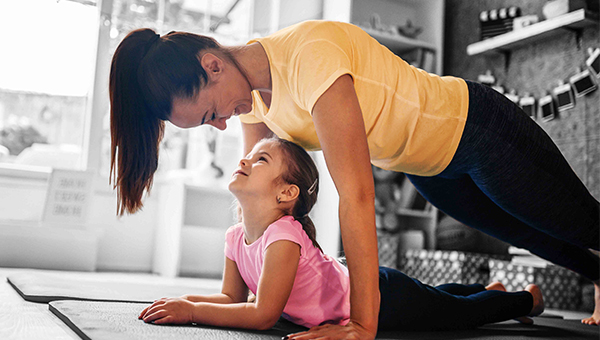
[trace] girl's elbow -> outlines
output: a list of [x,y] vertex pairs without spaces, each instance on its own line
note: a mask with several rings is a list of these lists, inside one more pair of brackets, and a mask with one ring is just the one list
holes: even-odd
[[266,315],[263,317],[261,317],[259,323],[258,321],[257,329],[260,330],[268,330],[274,327],[277,322],[278,321],[280,316],[278,315]]

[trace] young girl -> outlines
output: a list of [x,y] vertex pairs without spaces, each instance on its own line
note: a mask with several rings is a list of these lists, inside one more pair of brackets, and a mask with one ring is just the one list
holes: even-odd
[[[225,253],[226,257],[222,293],[209,296],[188,295],[180,298],[161,299],[142,311],[138,318],[158,324],[175,324],[196,323],[250,329],[270,329],[282,315],[289,321],[309,328],[329,324],[347,324],[350,319],[350,292],[348,270],[334,259],[323,253],[316,240],[315,228],[308,215],[316,201],[318,192],[318,171],[310,156],[298,145],[282,139],[272,138],[259,141],[247,157],[242,159],[229,184],[229,189],[237,198],[241,207],[242,222],[229,228],[226,234]],[[379,330],[444,330],[470,328],[519,317],[540,315],[544,308],[542,295],[537,285],[528,285],[526,291],[507,293],[499,282],[488,286],[449,284],[436,287],[428,286],[393,269],[380,267],[379,281],[380,297]],[[248,302],[248,289],[257,296],[255,302]],[[288,337],[302,339],[302,332]]]

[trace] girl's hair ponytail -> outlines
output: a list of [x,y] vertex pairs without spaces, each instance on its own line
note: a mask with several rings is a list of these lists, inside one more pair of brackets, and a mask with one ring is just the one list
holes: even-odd
[[193,98],[208,81],[207,75],[200,63],[199,54],[204,49],[221,49],[220,45],[212,38],[184,32],[172,32],[160,38],[152,29],[139,29],[128,34],[118,46],[112,59],[109,86],[111,109],[111,182],[117,190],[118,202],[117,214],[122,215],[125,211],[133,213],[141,208],[143,193],[151,189],[154,174],[158,167],[159,147],[164,134],[164,121],[170,118],[172,103],[174,97],[185,99]]
[[304,231],[305,231],[309,238],[312,242],[314,246],[323,252],[322,248],[321,248],[316,239],[316,228],[311,218],[307,215],[305,215],[298,217],[294,217],[294,220],[295,219],[301,223]]
[[267,140],[272,140],[279,145],[284,155],[284,162],[287,168],[281,176],[281,180],[287,183],[297,185],[300,190],[296,203],[289,214],[302,224],[304,230],[316,248],[323,251],[316,239],[316,229],[314,224],[308,215],[317,201],[318,193],[319,175],[318,170],[314,162],[310,156],[303,148],[292,142],[283,139],[275,138],[271,138]]

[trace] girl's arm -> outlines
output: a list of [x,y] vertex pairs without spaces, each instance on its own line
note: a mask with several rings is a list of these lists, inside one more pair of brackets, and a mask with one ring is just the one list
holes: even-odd
[[343,75],[335,81],[317,101],[313,109],[313,120],[328,168],[340,197],[339,212],[341,234],[350,275],[351,322],[346,326],[320,326],[303,333],[293,335],[291,339],[311,339],[321,336],[333,339],[373,339],[376,335],[380,301],[378,275],[378,259],[374,204],[374,186],[367,140],[362,113],[351,76]]
[[[258,287],[256,302],[252,303],[245,302],[224,304],[205,302],[193,302],[182,299],[169,299],[163,302],[158,301],[150,307],[142,318],[146,322],[153,322],[157,324],[183,324],[192,322],[217,326],[264,330],[273,327],[281,315],[291,292],[294,282],[300,256],[300,245],[289,241],[276,241],[267,248]],[[237,298],[242,298],[239,289]]]
[[243,139],[243,148],[244,156],[248,154],[252,149],[255,144],[263,138],[272,137],[275,135],[264,123],[250,124],[242,123]]
[[[226,304],[243,302],[247,301],[248,293],[248,289],[239,272],[236,263],[225,256],[225,259],[222,292],[218,294],[206,295],[186,295],[176,298],[164,298],[157,300],[151,305],[145,308],[137,318],[142,319],[147,315],[148,310],[157,305],[161,305],[168,301],[186,300],[193,303],[200,302],[205,302],[221,304]],[[185,301],[180,302],[184,303]]]
[[232,260],[226,257],[225,258],[225,262],[223,279],[222,292],[219,294],[207,295],[186,295],[182,297],[192,302],[202,302],[219,303],[224,304],[246,302],[248,297],[248,289],[240,274],[236,263]]

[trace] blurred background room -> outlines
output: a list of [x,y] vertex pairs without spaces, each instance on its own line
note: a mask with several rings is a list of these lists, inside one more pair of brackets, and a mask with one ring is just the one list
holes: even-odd
[[[212,36],[225,45],[243,45],[249,40],[305,20],[334,20],[355,23],[412,65],[432,73],[455,76],[486,83],[518,103],[550,135],[596,199],[600,198],[600,104],[597,90],[600,43],[598,35],[598,0],[566,1],[524,0],[23,0],[1,0],[0,5],[0,253],[0,267],[72,271],[150,274],[157,276],[220,279],[223,266],[223,250],[225,230],[236,221],[233,197],[227,190],[228,181],[242,154],[242,134],[239,119],[231,119],[223,133],[208,125],[184,130],[167,123],[154,189],[145,197],[143,211],[117,218],[117,197],[109,182],[110,147],[108,79],[111,58],[119,42],[132,30],[150,26],[162,35],[177,29]],[[578,275],[545,262],[453,220],[424,200],[401,173],[393,173],[374,168],[380,265],[394,267],[428,283],[502,281],[511,290],[523,289],[526,281],[535,281],[548,291],[547,306],[555,310],[588,311],[593,307],[593,287]],[[317,228],[318,241],[326,253],[336,257],[343,256],[338,223],[338,199],[321,153],[312,151],[321,173],[319,202],[311,214]]]

